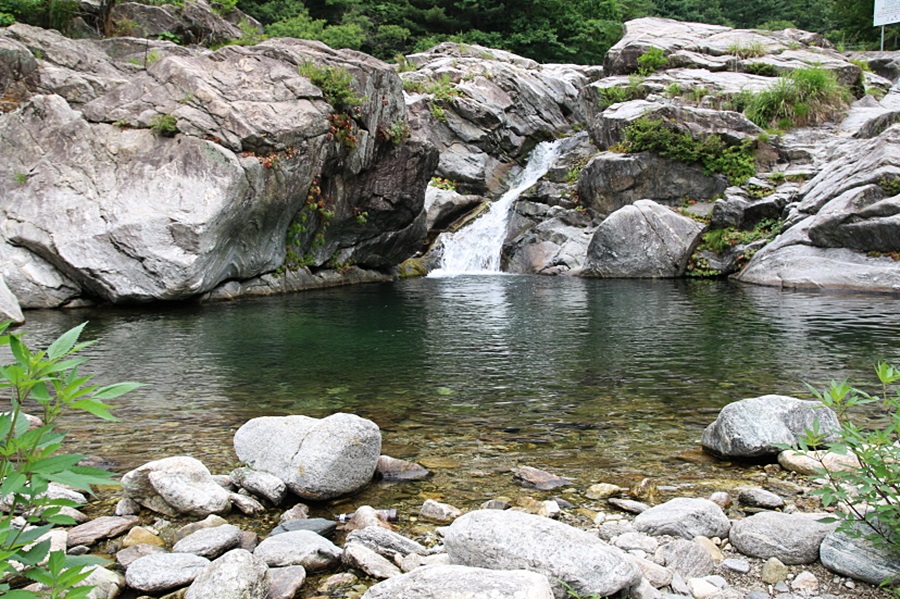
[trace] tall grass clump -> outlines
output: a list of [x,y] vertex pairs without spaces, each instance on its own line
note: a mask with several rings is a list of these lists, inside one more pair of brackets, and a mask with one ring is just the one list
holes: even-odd
[[803,126],[818,123],[834,117],[847,105],[850,99],[850,90],[838,81],[834,74],[820,67],[809,67],[796,70],[781,77],[769,88],[751,96],[744,107],[744,112],[749,119],[761,127],[789,128],[793,126]]

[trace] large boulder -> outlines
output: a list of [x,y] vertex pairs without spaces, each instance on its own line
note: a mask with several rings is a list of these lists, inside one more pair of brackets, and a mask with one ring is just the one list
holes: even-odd
[[601,596],[614,594],[638,584],[641,578],[640,572],[624,553],[594,536],[570,526],[547,518],[515,511],[479,510],[464,515],[457,519],[446,529],[444,543],[452,564],[501,570],[526,569],[543,574],[551,581],[557,599],[564,597],[567,593],[562,583],[569,585],[573,591],[582,595],[597,594]]
[[207,468],[200,461],[188,456],[177,456],[149,462],[123,475],[122,480],[122,487],[125,497],[133,499],[145,507],[166,516],[190,515],[203,518],[211,514],[227,513],[231,507],[229,493],[216,482]]
[[296,494],[305,499],[324,500],[355,492],[372,480],[381,450],[381,433],[376,423],[351,414],[337,413],[322,419],[317,419],[304,416],[264,417],[252,419],[239,428],[234,437],[234,448],[239,459],[251,467],[278,477]]
[[[79,296],[115,302],[186,298],[208,292],[224,281],[241,281],[275,271],[285,262],[287,230],[294,218],[307,217],[306,233],[292,236],[293,251],[313,266],[354,263],[385,270],[411,255],[425,239],[424,191],[438,158],[428,143],[383,134],[407,121],[401,81],[388,65],[358,52],[334,51],[320,43],[276,38],[252,47],[227,47],[213,53],[160,42],[74,40],[17,24],[0,32],[7,45],[21,44],[46,58],[38,63],[40,80],[17,110],[0,115],[0,153],[14,158],[0,164],[0,211],[4,215],[0,238],[0,272],[23,306],[60,305]],[[345,127],[356,141],[346,144],[331,134],[333,106],[297,68],[305,62],[349,72],[354,92],[363,100]],[[150,54],[154,60],[132,65],[132,55]],[[22,271],[37,263],[42,271]]]
[[552,599],[554,595],[545,575],[525,570],[507,570],[487,569],[454,565],[439,565],[418,568],[410,572],[379,583],[369,588],[362,599],[457,599],[461,597],[472,597],[474,593],[493,599]]
[[774,458],[787,445],[796,445],[808,430],[817,425],[820,432],[830,439],[841,427],[834,411],[817,401],[808,401],[780,395],[766,395],[730,403],[722,409],[714,422],[707,426],[703,433],[701,442],[704,449],[716,455],[728,458],[756,459],[761,458]]
[[681,276],[685,272],[690,255],[703,230],[703,226],[694,220],[679,214],[650,200],[640,200],[631,205],[619,209],[602,222],[595,232],[588,248],[586,273],[603,278],[669,278]]
[[758,513],[734,523],[729,534],[729,539],[734,547],[744,555],[766,559],[774,557],[786,564],[803,564],[815,562],[819,557],[819,549],[825,537],[836,528],[836,523],[825,523],[818,521],[828,515],[824,514],[791,514],[767,511]]
[[577,185],[578,196],[585,207],[592,209],[603,215],[608,215],[621,208],[642,199],[649,199],[662,204],[676,205],[686,198],[697,200],[708,200],[724,192],[728,185],[724,177],[705,174],[702,168],[667,159],[650,152],[623,154],[612,152],[600,152],[581,171]]

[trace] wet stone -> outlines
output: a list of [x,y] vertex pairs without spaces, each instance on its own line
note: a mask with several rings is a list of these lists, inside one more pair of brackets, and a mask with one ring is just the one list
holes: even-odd
[[589,499],[600,500],[609,498],[622,493],[625,489],[614,484],[602,483],[597,483],[588,488],[585,494]]
[[279,519],[279,524],[282,524],[287,521],[298,519],[304,519],[309,517],[309,507],[301,502],[296,504],[281,515]]
[[269,534],[270,537],[287,532],[302,530],[312,531],[324,537],[331,538],[336,530],[338,524],[333,521],[322,518],[309,518],[307,519],[296,519],[287,521],[275,527]]
[[527,466],[518,467],[514,472],[513,479],[516,484],[528,488],[534,488],[538,490],[547,491],[572,484],[570,480],[539,469]]
[[381,455],[378,460],[376,467],[376,473],[383,479],[389,481],[421,480],[430,476],[429,470],[422,465],[412,462],[395,458],[385,455]]
[[96,519],[74,527],[68,531],[68,546],[73,547],[77,545],[92,545],[100,540],[119,536],[138,524],[139,520],[136,516],[103,516]]
[[441,522],[451,522],[462,515],[462,511],[451,505],[428,499],[424,503],[420,511],[421,516],[430,520]]
[[629,513],[639,514],[651,508],[648,505],[637,501],[617,498],[616,497],[608,499],[609,504]]
[[784,507],[785,503],[782,497],[771,492],[760,488],[746,488],[740,490],[738,494],[738,500],[742,505],[756,507],[766,509],[775,509]]

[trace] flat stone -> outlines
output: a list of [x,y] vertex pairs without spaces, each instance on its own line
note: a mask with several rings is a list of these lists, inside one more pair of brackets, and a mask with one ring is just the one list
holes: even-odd
[[438,522],[452,522],[463,514],[461,510],[449,504],[438,502],[431,499],[427,499],[420,510],[420,515],[424,518]]
[[602,483],[597,483],[588,488],[585,494],[589,499],[600,500],[609,498],[622,493],[625,489],[614,484]]
[[240,546],[241,540],[241,530],[236,526],[228,524],[221,526],[199,530],[187,536],[176,542],[172,549],[175,553],[190,553],[211,559],[215,559],[229,550]]
[[112,538],[125,533],[139,523],[139,519],[135,516],[103,516],[69,529],[67,543],[70,548],[79,545],[90,546],[103,539]]
[[776,557],[786,564],[803,564],[815,562],[819,556],[819,548],[824,538],[835,529],[836,525],[818,522],[823,514],[788,514],[777,512],[765,511],[735,522],[730,531],[729,539],[734,548],[748,556],[762,558]]
[[300,591],[306,579],[306,574],[305,569],[301,566],[287,566],[289,567],[269,568],[269,591],[266,599],[294,599],[299,596]]
[[125,576],[128,586],[141,592],[158,594],[167,592],[190,584],[211,563],[208,559],[191,554],[165,553],[159,553],[144,556],[130,563],[126,570]]
[[379,583],[373,586],[363,595],[363,599],[398,599],[402,597],[421,599],[451,599],[480,596],[496,599],[553,599],[554,595],[547,577],[542,574],[524,570],[508,570],[486,569],[456,565],[421,568]]
[[747,574],[750,570],[750,565],[747,560],[734,558],[729,558],[720,562],[720,567],[740,574]]
[[656,560],[686,578],[702,577],[714,572],[714,562],[705,548],[698,544],[684,539],[676,539],[660,546],[655,555]]
[[785,469],[800,474],[812,476],[818,474],[821,467],[831,472],[846,471],[853,471],[860,467],[858,458],[852,454],[839,454],[834,452],[785,450],[778,454],[778,462]]
[[215,514],[211,514],[204,519],[200,521],[188,524],[178,529],[175,534],[175,540],[178,541],[199,530],[204,529],[212,528],[228,524],[228,521],[221,517]]
[[420,480],[430,476],[430,471],[422,465],[412,462],[395,458],[385,455],[381,455],[376,465],[376,472],[383,480],[394,481]]
[[395,565],[371,549],[359,543],[351,542],[344,547],[344,551],[341,559],[344,565],[362,572],[373,578],[381,580],[390,578],[401,575],[401,570]]
[[304,519],[297,519],[284,521],[273,529],[268,536],[272,536],[286,532],[302,530],[312,531],[324,537],[331,538],[334,534],[337,528],[337,523],[333,521],[322,518],[308,518]]
[[738,501],[743,505],[768,509],[775,509],[784,507],[785,503],[783,498],[769,491],[759,488],[744,488],[739,490],[738,495]]
[[320,571],[340,562],[342,550],[325,538],[311,531],[302,530],[284,533],[264,539],[254,551],[254,555],[262,559],[271,567],[279,567],[295,565],[302,565],[308,571]]
[[385,558],[393,559],[397,556],[403,556],[411,554],[425,555],[429,552],[423,545],[400,534],[382,527],[368,527],[363,529],[352,531],[345,537],[348,543],[352,542],[361,544],[377,552]]
[[115,556],[117,561],[122,567],[126,568],[134,561],[144,556],[159,553],[166,553],[165,549],[156,545],[143,544],[141,545],[134,545],[123,549],[117,552]]
[[635,550],[635,549],[643,551],[648,554],[654,554],[660,545],[656,538],[642,533],[633,532],[623,534],[617,537],[612,544],[626,551]]
[[539,469],[528,466],[523,466],[518,468],[514,472],[513,479],[516,484],[528,488],[534,488],[540,490],[547,491],[572,484],[570,480]]
[[609,504],[614,506],[625,512],[636,514],[640,514],[651,508],[646,504],[641,502],[613,497],[607,500]]
[[237,493],[229,493],[228,498],[232,505],[242,513],[246,515],[256,515],[264,513],[266,510],[264,506],[257,500],[250,496]]

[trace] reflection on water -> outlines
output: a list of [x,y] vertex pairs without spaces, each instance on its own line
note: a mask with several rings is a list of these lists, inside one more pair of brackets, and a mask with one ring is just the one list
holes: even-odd
[[582,488],[596,481],[626,481],[647,475],[684,482],[722,476],[721,468],[673,458],[696,447],[701,431],[723,404],[763,393],[804,394],[803,381],[819,384],[845,377],[869,383],[872,363],[881,358],[900,363],[900,300],[892,297],[797,292],[705,282],[615,281],[513,276],[463,276],[309,292],[299,295],[214,304],[30,313],[27,328],[32,345],[45,344],[68,327],[90,319],[86,335],[102,342],[88,350],[100,384],[126,379],[147,382],[149,386],[120,400],[120,423],[106,424],[83,418],[71,419],[71,438],[80,450],[108,457],[120,471],[155,458],[184,453],[197,456],[217,472],[236,464],[229,445],[236,426],[257,415],[299,413],[318,417],[345,410],[373,419],[384,431],[385,451],[401,458],[438,461],[434,480],[398,486],[377,485],[359,500],[382,504],[439,495],[462,506],[511,490],[508,469],[526,463],[574,478]]

